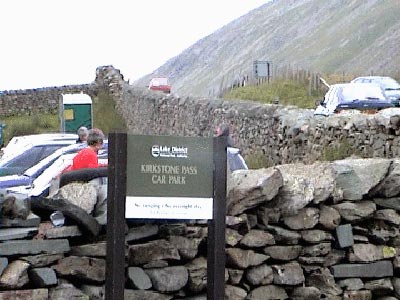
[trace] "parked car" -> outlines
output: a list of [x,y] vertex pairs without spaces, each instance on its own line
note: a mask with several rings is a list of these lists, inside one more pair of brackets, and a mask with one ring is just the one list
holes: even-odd
[[6,147],[2,148],[2,155],[0,159],[0,165],[4,161],[16,156],[25,151],[29,148],[36,148],[36,153],[41,151],[38,149],[43,149],[42,155],[50,154],[53,148],[55,152],[55,150],[64,146],[76,143],[78,136],[77,134],[53,133],[49,134],[38,134],[19,136],[15,136],[8,142]]
[[171,91],[171,86],[169,82],[168,78],[164,77],[156,77],[158,78],[153,78],[150,82],[148,87],[150,90],[161,91],[165,93],[170,93]]
[[362,77],[357,77],[350,82],[355,83],[371,83],[376,84],[380,86],[384,89],[386,95],[395,106],[400,106],[400,83],[399,83],[394,79],[390,77],[384,76],[366,76]]
[[368,83],[345,83],[343,84],[337,84],[331,85],[324,98],[315,110],[313,115],[322,115],[326,116],[346,110],[373,111],[372,112],[386,108],[393,107],[393,105],[384,92],[382,88],[377,85]]
[[[13,175],[3,176],[0,177],[0,194],[4,195],[15,194],[24,195],[25,198],[33,198],[39,196],[47,196],[49,193],[50,187],[55,179],[60,176],[63,171],[72,164],[73,157],[83,148],[87,147],[86,143],[77,143],[60,148],[53,153],[39,161],[33,165],[26,165],[25,169]],[[108,142],[106,139],[103,144],[103,148],[98,152],[99,162],[104,164],[108,162]],[[29,152],[29,150],[21,156],[23,157]],[[0,167],[0,173],[2,168]]]

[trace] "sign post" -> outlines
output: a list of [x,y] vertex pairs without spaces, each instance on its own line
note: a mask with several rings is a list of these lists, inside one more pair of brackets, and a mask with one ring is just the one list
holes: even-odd
[[107,253],[106,276],[106,300],[123,299],[125,278],[124,277],[125,249],[125,219],[172,219],[176,220],[207,219],[209,227],[207,261],[208,274],[207,299],[222,299],[224,295],[225,249],[225,227],[226,167],[226,137],[210,138],[129,135],[121,133],[110,134],[108,196]]

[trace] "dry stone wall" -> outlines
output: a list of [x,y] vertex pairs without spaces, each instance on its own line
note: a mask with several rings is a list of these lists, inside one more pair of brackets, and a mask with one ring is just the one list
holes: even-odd
[[26,115],[39,112],[42,113],[56,113],[59,111],[60,97],[62,94],[73,93],[78,93],[83,92],[92,95],[96,92],[92,84],[85,84],[83,85],[74,85],[58,87],[49,87],[43,88],[22,90],[6,91],[0,92],[0,118],[2,117],[16,115]]
[[183,97],[175,95],[167,95],[132,86],[120,80],[121,88],[117,97],[115,97],[117,109],[126,122],[129,132],[137,134],[172,135],[185,136],[212,136],[217,125],[223,122],[230,125],[233,138],[236,144],[241,150],[245,158],[258,157],[268,166],[297,162],[310,163],[321,160],[334,160],[338,157],[343,158],[351,155],[364,158],[378,157],[395,158],[400,155],[400,108],[392,108],[383,110],[375,114],[363,114],[355,112],[327,117],[313,116],[313,110],[264,104],[249,101],[245,101]]
[[[236,300],[300,299],[304,300],[331,299],[337,300],[364,299],[392,300],[400,298],[400,187],[400,161],[396,159],[348,159],[332,162],[318,162],[311,165],[289,164],[263,169],[234,171],[228,179],[227,206],[225,299]],[[93,225],[96,218],[68,202],[68,194],[62,199],[43,198],[32,204],[32,213],[25,219],[5,217],[5,228],[0,229],[0,299],[64,300],[69,299],[104,299],[106,253],[105,226]],[[195,220],[185,223],[157,221],[140,222],[127,220],[125,236],[125,299],[171,299],[206,300],[207,272],[207,224]],[[49,221],[49,216],[55,209],[63,212],[66,217],[64,226],[54,227]]]
[[337,115],[329,117],[315,117],[312,110],[301,109],[276,105],[269,105],[246,101],[185,97],[172,94],[168,95],[133,86],[126,82],[120,71],[110,66],[97,67],[95,81],[88,85],[47,88],[34,90],[6,91],[0,94],[0,116],[28,113],[34,111],[54,111],[58,109],[59,94],[84,91],[93,96],[101,89],[108,91],[113,95],[117,109],[126,122],[129,133],[189,136],[212,136],[217,124],[223,122],[230,125],[234,141],[241,150],[246,159],[257,157],[265,167],[296,162],[311,163],[320,160],[334,159],[352,154],[364,158],[378,157],[395,158],[400,155],[400,108],[385,109],[374,115],[359,114]]

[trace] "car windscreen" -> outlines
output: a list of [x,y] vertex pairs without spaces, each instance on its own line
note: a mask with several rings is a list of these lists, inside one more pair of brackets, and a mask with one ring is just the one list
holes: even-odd
[[26,170],[30,168],[43,159],[53,153],[58,149],[65,145],[41,145],[33,147],[7,162],[0,167],[0,176],[22,174]]
[[340,95],[339,99],[340,99],[339,103],[343,103],[350,102],[357,100],[368,100],[372,99],[385,101],[386,100],[387,100],[382,91],[380,88],[373,86],[365,86],[361,87],[353,86],[345,86],[340,89],[339,94]]

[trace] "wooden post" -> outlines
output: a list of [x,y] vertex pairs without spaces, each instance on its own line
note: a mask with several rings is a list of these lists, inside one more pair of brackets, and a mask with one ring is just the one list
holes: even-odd
[[127,137],[126,133],[110,133],[109,138],[109,156],[108,179],[107,223],[107,245],[105,295],[105,300],[117,300],[124,299],[125,273],[125,213],[126,191],[126,175],[127,155],[126,151],[127,147]]
[[208,233],[207,256],[207,300],[219,300],[224,299],[225,291],[225,247],[226,205],[226,182],[227,176],[226,172],[227,160],[227,155],[226,151],[227,145],[227,137],[214,137],[214,190],[213,213],[213,219],[208,221]]

